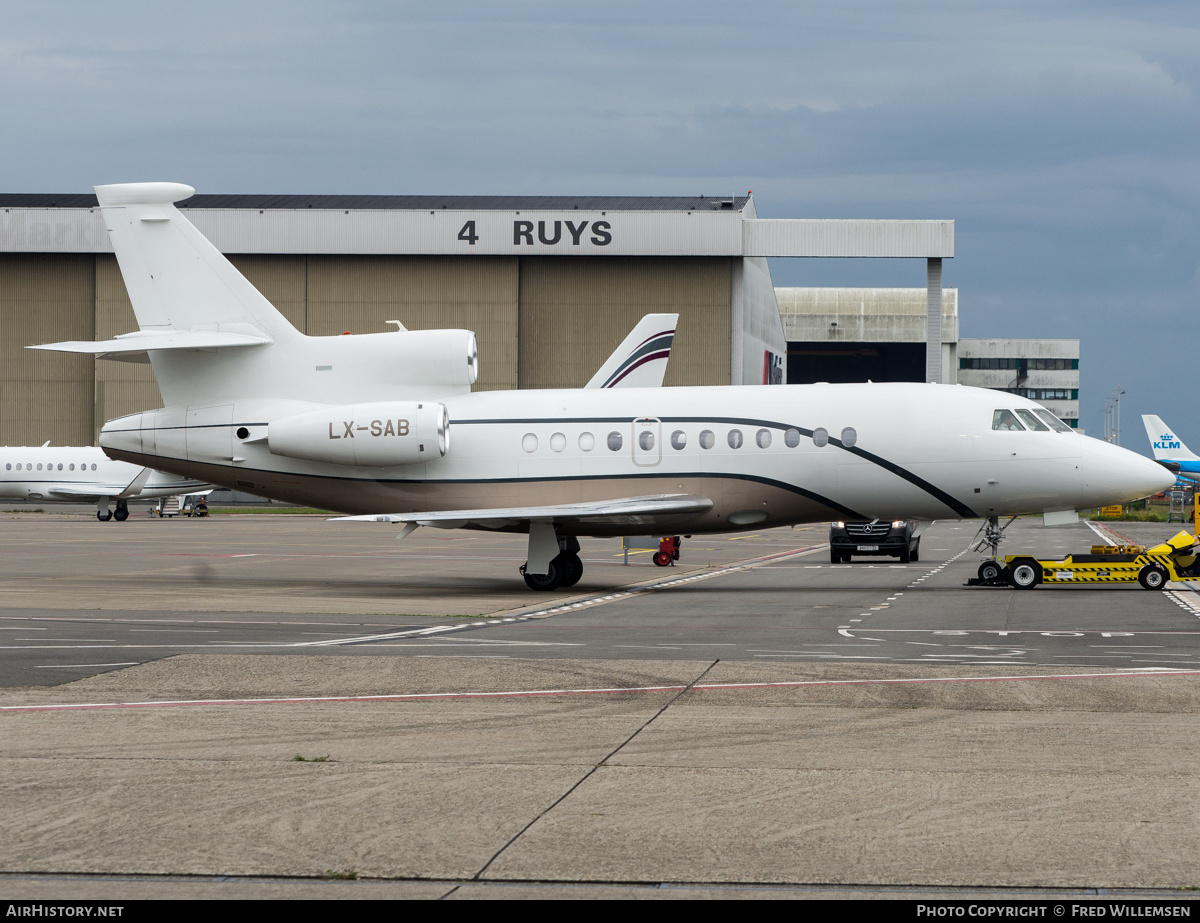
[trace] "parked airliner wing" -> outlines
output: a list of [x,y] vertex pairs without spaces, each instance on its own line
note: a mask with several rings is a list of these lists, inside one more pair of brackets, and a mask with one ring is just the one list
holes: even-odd
[[660,387],[663,381],[679,314],[649,314],[644,316],[588,383],[585,388],[607,388]]
[[393,523],[413,523],[445,528],[456,528],[469,523],[495,528],[526,522],[593,523],[601,522],[652,525],[660,520],[708,512],[714,505],[708,498],[680,495],[664,495],[551,506],[442,511],[338,517],[336,521],[369,521]]

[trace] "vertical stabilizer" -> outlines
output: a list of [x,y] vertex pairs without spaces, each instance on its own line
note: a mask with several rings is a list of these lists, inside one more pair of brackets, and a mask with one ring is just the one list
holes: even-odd
[[649,314],[644,316],[588,383],[585,388],[648,387],[660,387],[663,382],[679,314]]
[[1157,415],[1143,415],[1142,419],[1156,460],[1198,459],[1198,456],[1191,451]]
[[249,334],[246,324],[278,342],[300,335],[283,316],[172,204],[195,194],[193,187],[174,183],[135,183],[98,186],[94,188],[137,319],[142,331],[153,332],[202,330]]

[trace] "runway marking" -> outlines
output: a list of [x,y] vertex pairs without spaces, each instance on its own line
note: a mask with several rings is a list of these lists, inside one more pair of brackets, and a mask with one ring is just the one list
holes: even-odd
[[[0,706],[0,713],[172,707],[330,703],[429,701],[555,697],[583,695],[611,695],[635,693],[676,692],[690,688],[688,683],[650,686],[468,692],[391,694],[351,696],[272,697],[229,699],[204,699]],[[798,681],[695,684],[690,686],[693,691],[714,691],[748,689],[899,685],[943,685],[957,683],[1168,677],[1200,676],[1200,671],[1160,667],[1146,667],[1120,671],[1091,673],[945,677],[926,677],[842,680],[808,680]]]
[[124,666],[139,665],[140,662],[124,662],[120,663],[82,664],[54,665],[35,665],[35,668],[42,669],[71,669],[101,667],[119,667]]
[[[548,618],[556,615],[602,605],[614,601],[633,598],[642,595],[761,567],[777,560],[809,554],[827,547],[823,544],[780,552],[685,576],[633,586],[619,591],[558,604],[518,615],[486,620],[487,624],[509,623]],[[475,622],[369,636],[357,636],[306,642],[293,642],[293,647],[342,646],[369,643],[405,637],[413,637],[469,630],[481,626],[481,622]]]

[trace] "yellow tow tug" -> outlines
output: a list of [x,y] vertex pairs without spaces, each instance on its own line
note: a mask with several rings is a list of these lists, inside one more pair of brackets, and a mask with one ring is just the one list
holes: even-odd
[[968,579],[968,586],[997,586],[1008,585],[1020,589],[1031,589],[1042,583],[1064,585],[1137,583],[1147,590],[1162,590],[1170,580],[1179,581],[1200,578],[1200,567],[1196,536],[1183,530],[1166,542],[1149,548],[1141,545],[1093,546],[1089,554],[1071,554],[1060,560],[1038,559],[1029,555],[1008,555],[987,560],[980,565],[977,578]]

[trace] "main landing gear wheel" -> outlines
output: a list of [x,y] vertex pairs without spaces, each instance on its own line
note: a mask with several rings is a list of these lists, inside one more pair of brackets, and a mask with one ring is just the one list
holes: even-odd
[[1163,569],[1159,566],[1154,564],[1148,564],[1138,573],[1138,582],[1144,589],[1151,590],[1160,590],[1164,588],[1167,581],[1167,575]]
[[1019,559],[1013,563],[1010,575],[1010,581],[1016,589],[1028,589],[1036,587],[1041,579],[1041,570],[1039,565],[1031,559]]
[[578,583],[583,574],[583,565],[581,560],[576,554],[569,552],[564,552],[555,559],[555,563],[561,567],[563,575],[560,587],[571,587]]
[[520,567],[520,571],[528,587],[535,590],[550,591],[558,588],[562,585],[563,573],[557,557],[548,564],[548,573],[541,575],[528,573],[524,564]]
[[112,519],[112,511],[105,509],[107,510],[98,510],[96,515],[99,521],[106,522]]
[[985,561],[980,566],[977,573],[979,579],[988,582],[1000,580],[1003,575],[1004,569],[997,561]]
[[119,522],[127,521],[129,514],[128,508],[118,507],[112,514],[113,518]]

